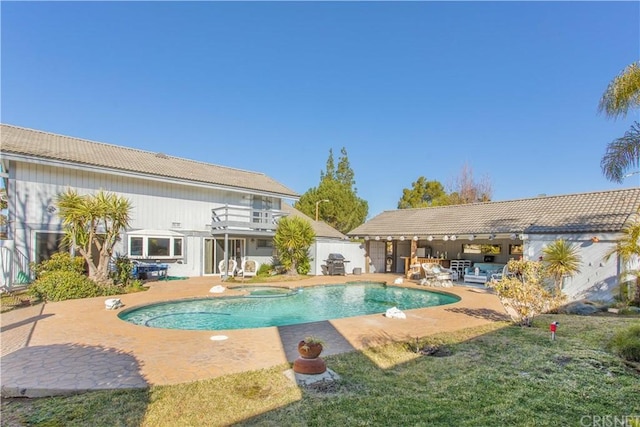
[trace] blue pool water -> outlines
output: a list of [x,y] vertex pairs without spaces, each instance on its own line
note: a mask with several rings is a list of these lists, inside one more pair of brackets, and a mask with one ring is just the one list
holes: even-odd
[[154,304],[123,311],[118,315],[121,319],[135,324],[158,328],[196,330],[217,330],[253,328],[288,325],[378,313],[383,314],[388,308],[395,307],[404,310],[449,304],[459,301],[459,296],[416,289],[403,288],[374,283],[352,283],[352,284],[309,287],[291,291],[284,288],[270,292],[263,288],[251,289],[248,296],[193,299]]

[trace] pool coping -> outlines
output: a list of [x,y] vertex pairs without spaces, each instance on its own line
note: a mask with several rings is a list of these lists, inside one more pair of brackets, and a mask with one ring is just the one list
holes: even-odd
[[[306,335],[320,336],[327,344],[323,356],[362,349],[392,341],[409,341],[416,338],[486,324],[507,318],[505,309],[493,292],[479,287],[455,286],[451,288],[426,288],[432,291],[457,295],[461,300],[448,305],[406,310],[407,319],[393,319],[377,314],[286,326],[216,331],[171,330],[133,325],[118,318],[119,310],[105,310],[104,297],[41,304],[4,313],[1,317],[2,356],[0,360],[2,395],[6,397],[35,397],[102,389],[135,388],[191,382],[251,370],[262,369],[293,362],[297,356],[296,345]],[[152,282],[147,292],[117,296],[124,304],[124,309],[183,298],[212,297],[208,290],[214,285],[231,286],[217,277],[197,277],[182,281]],[[294,282],[296,288],[326,284],[369,281],[393,285],[399,275],[385,274],[366,274],[354,276],[318,276]],[[405,279],[402,287],[425,288]],[[272,286],[291,287],[293,282],[268,283]],[[228,339],[220,341],[212,340],[215,335],[226,335]],[[237,292],[228,288],[225,293]]]

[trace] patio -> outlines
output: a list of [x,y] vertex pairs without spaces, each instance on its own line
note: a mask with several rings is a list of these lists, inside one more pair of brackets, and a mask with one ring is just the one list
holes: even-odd
[[[117,316],[119,310],[105,310],[103,297],[43,304],[14,310],[3,314],[1,319],[2,395],[34,397],[101,389],[142,387],[190,382],[245,371],[270,367],[292,361],[297,357],[296,344],[304,336],[312,334],[322,338],[327,344],[323,356],[356,350],[394,340],[407,341],[437,333],[457,330],[506,319],[506,312],[497,297],[485,289],[458,285],[444,289],[433,289],[405,280],[403,286],[446,292],[461,296],[461,301],[450,305],[406,311],[407,319],[391,319],[378,314],[296,325],[255,329],[219,331],[189,331],[156,329],[137,326],[120,320]],[[222,283],[218,277],[199,277],[181,281],[152,282],[147,292],[120,296],[126,307],[183,298],[211,296],[208,289]],[[400,276],[391,274],[367,274],[354,276],[320,276],[294,282],[271,283],[280,286],[306,286],[362,281],[384,282],[391,284]],[[212,335],[226,335],[228,339],[221,341],[211,340]],[[228,295],[234,291],[228,290],[222,295]]]

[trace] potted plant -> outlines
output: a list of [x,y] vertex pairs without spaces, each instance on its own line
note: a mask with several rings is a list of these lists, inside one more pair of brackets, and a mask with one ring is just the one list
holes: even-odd
[[301,357],[305,359],[313,359],[319,356],[323,349],[324,341],[316,337],[312,336],[308,336],[301,340],[298,344],[298,351]]

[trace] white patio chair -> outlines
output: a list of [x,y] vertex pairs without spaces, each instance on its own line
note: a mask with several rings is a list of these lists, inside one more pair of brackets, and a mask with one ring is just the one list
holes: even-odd
[[256,261],[245,257],[242,261],[241,266],[241,270],[243,277],[252,277],[256,275],[259,268],[259,263]]
[[237,262],[233,259],[229,259],[228,262],[228,269],[225,269],[225,261],[221,260],[218,265],[219,271],[221,275],[233,276],[235,273],[237,266]]

